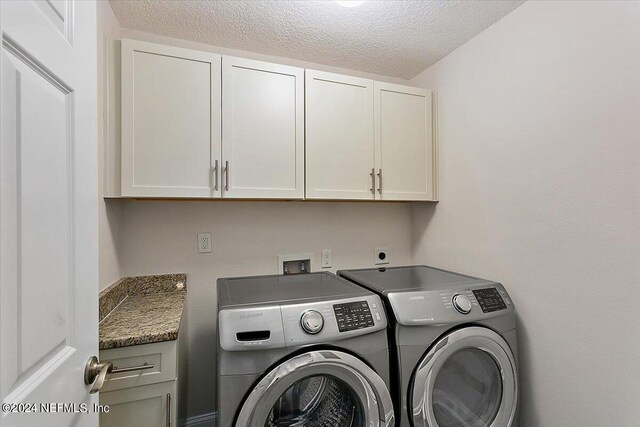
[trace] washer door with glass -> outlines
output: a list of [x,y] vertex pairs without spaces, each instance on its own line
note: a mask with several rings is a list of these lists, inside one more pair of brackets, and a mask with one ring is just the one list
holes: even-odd
[[467,327],[453,332],[441,338],[421,360],[415,372],[408,403],[412,412],[411,418],[415,427],[510,427],[514,421],[518,397],[517,374],[514,356],[506,341],[499,335],[490,329],[479,327]]
[[305,353],[289,359],[269,372],[253,389],[246,399],[238,415],[235,427],[292,427],[296,426],[313,427],[373,427],[380,426],[389,427],[394,425],[393,407],[389,392],[383,380],[361,360],[344,352],[329,350],[320,350]]

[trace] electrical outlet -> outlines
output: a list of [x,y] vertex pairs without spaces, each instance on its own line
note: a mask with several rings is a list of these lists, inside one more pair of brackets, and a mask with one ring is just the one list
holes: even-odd
[[377,265],[385,264],[389,264],[389,261],[390,257],[388,249],[385,247],[381,248],[376,248],[375,251],[375,256],[374,263]]
[[321,255],[321,264],[322,268],[330,268],[332,265],[332,251],[330,250],[322,250]]
[[210,253],[211,251],[211,233],[200,233],[197,235],[198,243],[198,252],[201,253]]

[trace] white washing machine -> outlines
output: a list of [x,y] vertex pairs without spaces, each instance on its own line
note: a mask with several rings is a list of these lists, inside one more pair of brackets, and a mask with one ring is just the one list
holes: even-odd
[[517,342],[514,305],[503,286],[499,283],[425,266],[338,271],[340,275],[382,296],[389,320],[389,340],[395,350],[392,354],[391,378],[396,414],[402,427],[514,427],[518,425],[517,417],[518,397]]
[[379,296],[331,273],[312,273],[286,276],[263,276],[221,279],[217,281],[218,304],[218,346],[217,373],[218,427],[296,427],[393,427],[395,422],[389,387],[389,353],[386,333],[387,321]]

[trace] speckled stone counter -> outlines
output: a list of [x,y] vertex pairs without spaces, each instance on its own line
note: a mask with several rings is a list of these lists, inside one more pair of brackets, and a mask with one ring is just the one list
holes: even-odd
[[120,280],[101,292],[99,300],[99,346],[101,350],[173,340],[177,339],[186,296],[186,274],[171,274],[167,275],[128,277]]

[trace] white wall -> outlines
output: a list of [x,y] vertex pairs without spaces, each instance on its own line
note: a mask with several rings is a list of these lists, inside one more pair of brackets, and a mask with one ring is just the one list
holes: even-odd
[[[184,272],[188,273],[189,369],[189,417],[214,411],[216,310],[215,283],[218,277],[265,274],[277,274],[277,254],[314,252],[319,262],[322,249],[333,249],[333,272],[337,269],[373,266],[375,247],[385,246],[389,248],[392,264],[408,264],[411,260],[410,206],[405,204],[287,202],[195,202],[123,201],[124,215],[123,237],[120,252],[124,276]],[[200,232],[212,232],[212,254],[198,254],[196,234]]]
[[637,307],[640,296],[640,2],[528,2],[421,74],[414,81],[439,93],[440,163],[440,203],[413,206],[413,262],[426,263],[502,281],[513,296],[518,311],[523,399],[522,411],[524,426],[637,426],[640,418],[640,316]]

